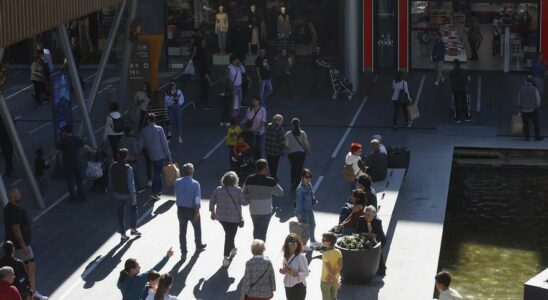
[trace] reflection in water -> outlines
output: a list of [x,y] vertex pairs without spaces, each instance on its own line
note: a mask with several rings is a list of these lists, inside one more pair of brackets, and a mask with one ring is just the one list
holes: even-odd
[[548,267],[548,171],[544,169],[533,169],[513,167],[454,166],[450,185],[439,265],[439,269],[450,271],[453,275],[453,286],[467,299],[481,299],[514,300],[523,298],[523,283],[541,271]]

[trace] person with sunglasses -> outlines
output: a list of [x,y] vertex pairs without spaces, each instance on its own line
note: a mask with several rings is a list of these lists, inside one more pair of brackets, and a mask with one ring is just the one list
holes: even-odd
[[283,267],[279,269],[280,273],[285,275],[284,278],[284,283],[287,300],[304,300],[306,297],[306,278],[309,274],[307,258],[303,255],[303,244],[300,238],[295,233],[291,233],[286,238],[282,248],[284,255]]
[[310,236],[310,245],[306,245],[304,248],[305,251],[310,251],[314,248],[318,248],[322,245],[316,241],[314,232],[316,227],[315,220],[313,212],[313,207],[317,202],[314,193],[312,185],[312,173],[308,168],[304,168],[301,174],[301,180],[299,185],[296,191],[296,215],[299,222],[309,224]]

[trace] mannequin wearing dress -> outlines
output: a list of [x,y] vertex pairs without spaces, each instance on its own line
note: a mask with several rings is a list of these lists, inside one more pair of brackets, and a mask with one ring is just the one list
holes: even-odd
[[277,28],[278,30],[278,39],[282,42],[284,49],[286,45],[286,42],[289,38],[291,34],[291,23],[289,15],[286,12],[286,7],[282,6],[280,10],[280,14],[278,16]]
[[216,14],[215,19],[216,20],[215,27],[215,31],[218,37],[218,42],[220,50],[220,54],[225,55],[227,34],[229,25],[228,17],[227,13],[224,12],[224,8],[223,6],[219,6],[219,12]]
[[248,26],[250,33],[250,45],[249,52],[252,53],[256,53],[259,48],[259,36],[260,20],[256,12],[256,5],[251,5],[250,7],[250,11],[248,15]]

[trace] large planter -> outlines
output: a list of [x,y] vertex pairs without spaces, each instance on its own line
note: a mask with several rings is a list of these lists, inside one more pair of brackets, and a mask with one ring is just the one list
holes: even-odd
[[364,284],[369,282],[376,274],[381,256],[381,243],[377,243],[373,248],[362,250],[351,250],[342,248],[337,245],[335,247],[342,252],[343,262],[343,267],[341,273],[341,279],[343,283],[350,284]]
[[388,168],[401,168],[408,169],[410,162],[410,151],[408,150],[397,149],[395,151],[389,148],[388,151],[387,158],[387,162]]

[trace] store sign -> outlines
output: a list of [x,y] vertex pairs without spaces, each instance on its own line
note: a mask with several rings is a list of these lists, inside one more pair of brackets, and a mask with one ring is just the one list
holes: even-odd
[[68,77],[65,73],[60,73],[52,78],[51,85],[52,83],[52,96],[53,100],[52,105],[53,105],[55,138],[56,143],[60,139],[62,132],[63,128],[67,125],[72,125],[72,109],[70,101],[70,82]]
[[394,45],[394,41],[392,38],[390,32],[380,33],[380,37],[377,43],[379,46],[384,47],[393,47]]

